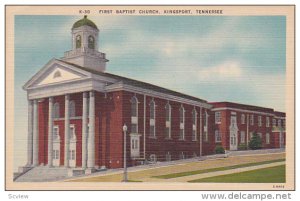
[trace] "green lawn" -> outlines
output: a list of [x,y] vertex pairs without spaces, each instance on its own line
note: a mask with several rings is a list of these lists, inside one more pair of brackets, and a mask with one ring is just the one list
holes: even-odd
[[199,170],[184,172],[175,173],[162,175],[154,176],[153,176],[154,178],[167,179],[179,177],[194,175],[199,174],[207,173],[211,172],[228,170],[233,169],[247,167],[260,165],[272,163],[277,162],[285,161],[285,159],[278,159],[276,160],[264,161],[260,162],[250,163],[243,164],[231,166],[221,167],[209,169]]
[[194,183],[203,182],[224,183],[285,183],[285,165],[281,165],[279,166],[278,166],[267,168],[260,169],[232,174],[211,177],[200,179],[189,181]]

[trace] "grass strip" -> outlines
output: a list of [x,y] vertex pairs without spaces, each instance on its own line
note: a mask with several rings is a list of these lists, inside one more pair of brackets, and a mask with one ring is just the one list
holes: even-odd
[[224,175],[205,178],[188,181],[188,182],[195,183],[200,183],[204,182],[209,183],[285,183],[286,180],[285,175],[285,165],[282,165],[278,166],[272,167],[242,172]]
[[169,179],[179,177],[189,176],[191,175],[207,173],[212,172],[228,170],[233,169],[247,167],[255,166],[260,165],[272,163],[278,162],[285,161],[285,159],[278,159],[274,160],[266,161],[259,162],[242,164],[230,166],[214,168],[210,169],[197,170],[193,171],[182,172],[169,174],[155,176],[151,176],[155,178],[165,179]]

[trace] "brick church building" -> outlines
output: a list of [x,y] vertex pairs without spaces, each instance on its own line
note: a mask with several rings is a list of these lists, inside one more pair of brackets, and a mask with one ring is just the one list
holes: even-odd
[[98,35],[99,31],[96,25],[86,17],[74,23],[72,30],[72,50],[65,52],[64,57],[60,59],[52,59],[25,84],[23,88],[27,91],[28,103],[28,139],[27,166],[34,166],[47,165],[51,167],[63,166],[69,168],[81,168],[87,172],[103,167],[110,168],[118,168],[123,167],[124,139],[123,125],[127,125],[126,138],[127,163],[129,166],[142,164],[148,161],[166,161],[197,157],[214,153],[215,146],[221,144],[226,150],[238,150],[240,144],[247,144],[255,131],[263,138],[263,148],[273,148],[284,147],[285,139],[285,113],[276,112],[272,109],[226,102],[216,103],[209,103],[205,100],[140,81],[112,74],[106,72],[106,65],[108,61],[105,54],[98,51]]

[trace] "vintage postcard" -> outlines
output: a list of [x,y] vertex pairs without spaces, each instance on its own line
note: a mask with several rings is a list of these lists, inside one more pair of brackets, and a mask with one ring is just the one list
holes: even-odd
[[294,28],[294,6],[287,5],[273,6],[51,6],[26,6],[6,5],[6,12],[6,189],[7,190],[294,190],[295,174],[294,91],[295,87]]

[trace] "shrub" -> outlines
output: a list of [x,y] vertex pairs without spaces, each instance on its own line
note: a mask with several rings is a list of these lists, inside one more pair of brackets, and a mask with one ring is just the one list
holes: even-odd
[[247,150],[247,148],[246,144],[241,144],[238,146],[238,150]]
[[224,154],[225,152],[224,148],[220,145],[217,145],[215,148],[215,153],[218,154]]
[[254,133],[249,143],[249,148],[253,150],[260,149],[262,148],[262,140],[258,134],[256,133]]

